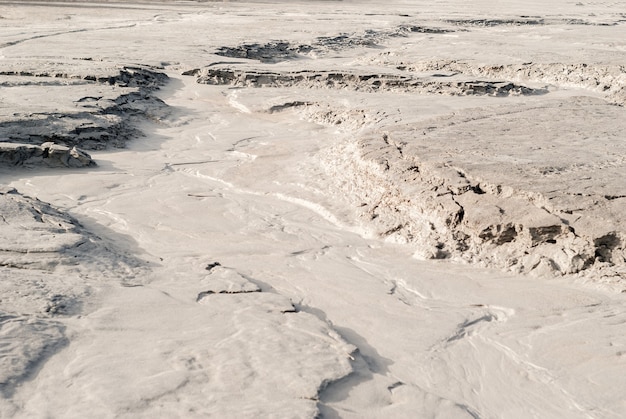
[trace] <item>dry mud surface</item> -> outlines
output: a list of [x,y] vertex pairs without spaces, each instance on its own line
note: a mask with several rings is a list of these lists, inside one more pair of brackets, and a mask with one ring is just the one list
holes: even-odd
[[148,2],[0,2],[0,417],[43,417],[390,418],[623,418],[626,412],[626,195],[626,2],[471,2],[452,1]]

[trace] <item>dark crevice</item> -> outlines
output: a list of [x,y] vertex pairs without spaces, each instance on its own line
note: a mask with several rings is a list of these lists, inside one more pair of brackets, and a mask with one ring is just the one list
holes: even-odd
[[247,290],[231,291],[223,290],[218,292],[212,291],[207,291],[201,292],[197,295],[196,302],[198,302],[202,300],[211,295],[227,295],[242,294],[259,293],[263,291],[259,290]]
[[215,268],[219,266],[221,266],[220,262],[216,262],[218,261],[210,263],[205,267],[205,270],[210,271],[211,271]]
[[300,101],[292,101],[294,102],[289,102],[279,105],[275,105],[269,108],[267,112],[271,113],[283,111],[286,109],[297,107],[312,105],[312,102]]

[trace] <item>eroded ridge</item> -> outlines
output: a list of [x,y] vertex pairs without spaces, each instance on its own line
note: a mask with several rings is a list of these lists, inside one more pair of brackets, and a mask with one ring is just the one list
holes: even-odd
[[[626,201],[622,178],[624,170],[623,143],[619,140],[623,127],[606,128],[606,120],[614,121],[622,116],[622,108],[609,105],[599,99],[577,99],[534,106],[526,105],[508,109],[474,109],[420,123],[374,131],[327,151],[322,160],[330,176],[341,189],[350,191],[353,204],[358,208],[364,225],[369,226],[381,237],[396,241],[417,244],[419,256],[427,258],[454,258],[521,272],[541,274],[572,274],[587,271],[600,271],[599,280],[619,281],[626,270],[626,235],[622,223]],[[536,130],[541,131],[548,147],[538,146],[534,140]],[[566,116],[560,111],[566,106],[577,110]],[[554,130],[554,120],[567,127],[559,131]],[[583,114],[595,114],[595,121],[588,123]],[[581,154],[575,151],[587,148],[594,151]]]
[[437,75],[420,77],[389,73],[365,73],[334,71],[297,71],[281,72],[257,70],[245,70],[234,68],[209,68],[188,71],[186,75],[196,75],[199,83],[214,85],[228,85],[244,87],[288,87],[311,88],[344,89],[363,92],[374,92],[378,91],[395,92],[415,92],[425,94],[506,96],[513,95],[535,95],[548,93],[546,89],[529,87],[507,81],[469,79],[465,78],[447,78],[443,79]]
[[560,18],[552,17],[533,16],[523,15],[513,18],[476,18],[454,19],[446,19],[445,22],[460,27],[476,27],[489,28],[503,26],[532,26],[555,25],[563,24],[568,25],[597,26],[614,26],[625,23],[624,14],[614,14],[598,19],[585,19],[570,17],[564,17]]
[[[0,147],[0,161],[10,165],[29,166],[81,167],[95,165],[85,150],[97,150],[109,147],[124,147],[127,141],[142,134],[137,127],[138,122],[147,119],[155,121],[162,121],[169,113],[168,106],[154,95],[154,91],[167,82],[167,76],[153,68],[127,66],[117,70],[117,74],[71,75],[46,71],[6,71],[0,74],[7,105],[0,109],[0,142],[7,143]],[[38,105],[36,109],[24,107],[24,102],[37,95],[42,86],[52,89],[63,89],[64,93],[55,103]],[[54,83],[60,79],[71,81],[68,85]]]
[[626,104],[626,66],[613,64],[591,63],[544,63],[494,64],[481,64],[464,61],[444,60],[413,62],[402,60],[393,60],[385,55],[375,60],[379,64],[395,67],[400,70],[412,72],[431,71],[438,71],[469,76],[493,78],[502,78],[513,81],[546,83],[563,87],[585,88],[603,94],[607,99],[611,103],[623,106]]

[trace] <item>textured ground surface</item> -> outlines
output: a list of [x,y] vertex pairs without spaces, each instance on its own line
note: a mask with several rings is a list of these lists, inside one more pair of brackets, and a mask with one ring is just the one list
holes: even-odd
[[626,110],[626,2],[472,2],[450,1],[434,2],[74,2],[0,2],[0,417],[25,417],[310,417],[622,418],[626,413],[622,389],[626,384],[626,224]]

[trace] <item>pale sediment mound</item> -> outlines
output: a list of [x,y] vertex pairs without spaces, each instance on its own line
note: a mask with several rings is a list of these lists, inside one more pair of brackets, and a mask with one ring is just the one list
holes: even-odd
[[101,280],[132,283],[137,273],[141,271],[141,262],[133,257],[118,251],[99,237],[91,233],[72,217],[48,204],[21,194],[12,188],[4,188],[0,193],[0,221],[2,232],[0,243],[0,344],[0,398],[10,398],[20,383],[31,378],[45,361],[67,343],[64,324],[54,317],[80,314],[84,302],[91,293],[91,286]]
[[[237,365],[240,374],[254,374],[266,372],[265,380],[274,383],[275,387],[249,382],[245,391],[253,397],[274,397],[279,393],[281,402],[272,408],[278,412],[289,407],[305,411],[307,416],[319,416],[320,395],[328,385],[353,373],[352,361],[358,354],[358,348],[345,341],[327,321],[305,311],[299,310],[289,298],[262,287],[253,279],[232,268],[222,266],[218,263],[207,266],[208,274],[200,281],[203,291],[197,294],[196,302],[222,318],[224,322],[232,321],[224,312],[233,312],[232,336],[219,343],[220,350],[229,354],[230,360],[246,355]],[[261,361],[255,361],[259,347],[268,353],[285,354],[280,357],[270,357]],[[242,410],[240,405],[225,408],[222,414],[236,415]],[[222,396],[213,396],[221,402],[231,398],[225,391]],[[255,411],[259,408],[253,403],[245,408]],[[244,361],[253,358],[252,362]]]
[[40,200],[26,196],[11,188],[4,188],[0,193],[0,221],[3,225],[3,238],[0,244],[0,266],[16,268],[32,268],[42,270],[53,270],[58,266],[74,267],[77,272],[86,272],[97,267],[103,276],[126,277],[125,280],[133,279],[132,270],[141,265],[138,260],[116,250],[96,235],[91,233],[74,218],[66,213]]

